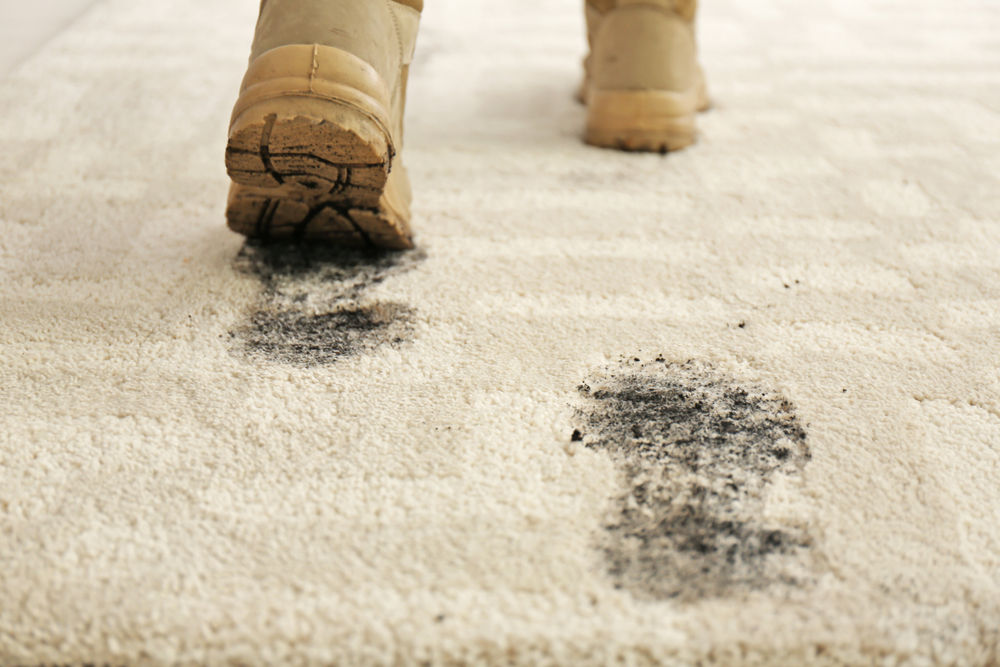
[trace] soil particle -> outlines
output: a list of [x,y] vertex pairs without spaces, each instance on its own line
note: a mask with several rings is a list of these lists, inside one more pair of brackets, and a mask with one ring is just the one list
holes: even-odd
[[806,436],[790,402],[772,390],[740,381],[702,362],[668,363],[660,356],[654,363],[627,361],[587,379],[579,388],[586,401],[577,414],[577,431],[586,447],[608,453],[620,466],[626,486],[616,500],[600,543],[615,585],[645,599],[676,599],[687,602],[706,598],[736,595],[777,583],[796,584],[796,555],[809,546],[808,535],[792,527],[766,524],[762,517],[769,485],[776,474],[797,475],[810,459]]
[[396,346],[411,339],[414,310],[405,304],[373,301],[369,293],[373,287],[416,266],[425,256],[419,251],[374,253],[370,251],[330,246],[308,246],[292,243],[264,243],[248,241],[235,259],[236,270],[257,277],[263,285],[261,296],[247,322],[232,334],[240,354],[273,362],[307,367],[331,363],[385,345]]

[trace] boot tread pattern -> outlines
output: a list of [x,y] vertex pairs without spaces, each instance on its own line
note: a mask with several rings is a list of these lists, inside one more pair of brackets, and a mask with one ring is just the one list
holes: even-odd
[[366,140],[350,129],[330,120],[301,116],[283,117],[271,112],[259,121],[236,127],[230,137],[226,153],[227,170],[234,184],[230,194],[227,217],[230,228],[251,238],[268,239],[288,238],[318,240],[357,246],[400,248],[413,247],[404,222],[381,205],[389,174],[393,150],[387,142],[380,145]]

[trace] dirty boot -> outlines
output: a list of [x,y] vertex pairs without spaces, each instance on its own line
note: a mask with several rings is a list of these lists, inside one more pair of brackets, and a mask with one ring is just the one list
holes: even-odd
[[683,148],[696,140],[695,114],[709,106],[703,72],[698,64],[694,28],[697,0],[587,0],[585,5],[590,53],[585,63],[586,77],[580,94],[587,107],[586,142],[593,145],[627,150],[664,152]]
[[228,227],[248,237],[310,239],[360,246],[401,249],[412,247],[410,225],[410,185],[399,159],[408,67],[413,53],[423,0],[262,0],[249,66],[232,116],[226,155],[227,170],[232,180],[227,209]]

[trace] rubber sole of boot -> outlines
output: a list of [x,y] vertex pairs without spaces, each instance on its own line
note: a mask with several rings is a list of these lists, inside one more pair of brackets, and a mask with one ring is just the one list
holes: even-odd
[[651,90],[587,90],[585,96],[587,107],[586,143],[596,146],[631,151],[640,151],[665,153],[685,148],[695,142],[697,134],[695,117],[697,112],[707,110],[711,104],[703,85],[686,93]]
[[231,184],[227,205],[227,223],[231,229],[249,238],[273,240],[311,240],[359,247],[393,249],[408,249],[414,247],[403,206],[392,206],[391,201],[397,197],[394,184],[398,182],[395,169],[376,207],[356,206],[355,202],[330,193],[315,195],[293,189],[252,187],[236,183]]
[[[409,186],[401,166],[391,170],[394,152],[387,127],[385,104],[363,90],[336,80],[339,75],[350,80],[364,63],[346,52],[312,45],[294,45],[260,57],[267,62],[252,64],[232,118],[226,154],[227,171],[233,181],[227,205],[228,227],[251,238],[296,238],[362,246],[402,249],[413,247],[409,225]],[[316,78],[317,70],[327,73],[327,79]]]

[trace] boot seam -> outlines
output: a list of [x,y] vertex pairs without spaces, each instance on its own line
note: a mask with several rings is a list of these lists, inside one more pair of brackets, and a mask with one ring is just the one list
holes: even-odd
[[392,20],[396,37],[399,56],[399,65],[396,74],[396,80],[394,86],[394,95],[398,92],[403,64],[405,57],[402,33],[400,28],[398,19],[392,7],[392,0],[386,0],[386,6]]
[[319,67],[319,61],[318,57],[319,45],[314,43],[312,54],[312,62],[309,83],[309,89],[311,93],[315,93],[315,77]]

